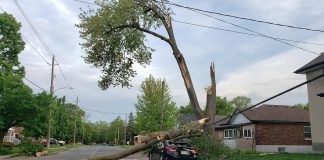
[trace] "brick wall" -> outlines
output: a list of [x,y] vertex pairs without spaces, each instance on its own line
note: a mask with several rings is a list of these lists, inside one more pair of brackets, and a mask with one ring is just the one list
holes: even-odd
[[302,124],[256,124],[255,127],[255,131],[256,145],[311,145],[313,141],[309,140],[304,140],[304,125]]

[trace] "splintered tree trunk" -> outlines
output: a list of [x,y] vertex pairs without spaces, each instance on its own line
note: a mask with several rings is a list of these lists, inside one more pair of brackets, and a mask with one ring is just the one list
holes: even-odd
[[206,110],[206,116],[210,118],[210,120],[214,120],[215,119],[216,111],[216,86],[215,73],[214,64],[213,62],[210,66],[210,72],[211,82],[211,86],[207,89],[207,93]]

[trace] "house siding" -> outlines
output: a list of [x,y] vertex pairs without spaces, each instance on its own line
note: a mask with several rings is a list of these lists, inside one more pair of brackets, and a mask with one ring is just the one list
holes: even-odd
[[[311,83],[307,84],[308,90],[308,96],[310,108],[309,106],[310,115],[310,119],[312,132],[313,147],[314,151],[323,152],[324,150],[324,136],[323,138],[324,132],[324,98],[322,97],[317,96],[317,94],[322,93],[324,90],[324,77],[321,78]],[[324,69],[319,69],[321,70],[312,71],[307,73],[307,80],[311,79],[319,75],[324,73]]]
[[304,140],[304,124],[256,124],[255,127],[255,133],[256,145],[312,145],[312,141],[310,140]]
[[[221,141],[226,145],[227,145],[231,148],[233,148],[248,151],[254,151],[255,149],[255,143],[254,139],[255,135],[255,125],[253,124],[249,125],[242,126],[239,128],[237,128],[241,130],[241,137],[233,138],[224,138],[224,129],[219,129],[215,130],[217,138]],[[244,138],[243,135],[243,129],[251,129],[252,131],[252,138]],[[233,147],[233,142],[235,143],[235,147]],[[232,145],[229,145],[230,144]]]

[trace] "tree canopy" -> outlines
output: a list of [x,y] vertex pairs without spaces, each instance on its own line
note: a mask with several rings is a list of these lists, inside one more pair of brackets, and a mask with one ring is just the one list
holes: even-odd
[[6,74],[10,73],[21,76],[21,78],[24,74],[24,69],[20,64],[19,59],[18,61],[18,56],[24,48],[25,43],[22,39],[20,32],[21,24],[17,22],[13,16],[9,14],[5,13],[0,13],[0,74]]
[[251,104],[251,99],[249,97],[243,96],[237,96],[233,98],[230,102],[233,106],[235,108],[239,109],[243,109],[250,106]]
[[[162,23],[159,17],[157,17],[155,12],[147,7],[152,1],[147,0],[110,0],[109,1],[101,0],[95,2],[100,6],[99,10],[93,10],[85,11],[80,15],[81,23],[76,26],[80,29],[80,35],[85,41],[82,45],[85,49],[86,52],[85,61],[90,64],[98,68],[101,68],[103,73],[99,82],[99,86],[103,89],[106,89],[110,86],[115,86],[120,85],[124,87],[131,87],[129,80],[137,74],[133,67],[135,63],[137,63],[144,66],[149,64],[151,60],[153,49],[145,45],[146,37],[145,33],[156,35],[151,29],[157,29]],[[159,6],[165,8],[165,5]]]

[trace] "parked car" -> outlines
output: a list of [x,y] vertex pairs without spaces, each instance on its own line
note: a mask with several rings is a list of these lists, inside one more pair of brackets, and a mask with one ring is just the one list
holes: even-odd
[[[42,144],[42,145],[47,146],[47,139],[43,138],[38,141]],[[55,144],[55,145],[60,143],[55,139],[53,138],[50,139],[50,144]]]
[[62,140],[59,140],[58,143],[61,147],[62,146],[66,144],[66,142]]
[[53,138],[50,139],[50,144],[56,144],[54,145],[59,144],[57,140]]
[[149,160],[197,160],[198,158],[198,152],[197,150],[193,148],[191,144],[187,142],[178,142],[166,141],[164,142],[154,146],[149,154]]

